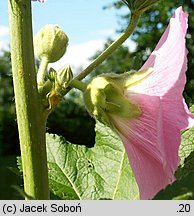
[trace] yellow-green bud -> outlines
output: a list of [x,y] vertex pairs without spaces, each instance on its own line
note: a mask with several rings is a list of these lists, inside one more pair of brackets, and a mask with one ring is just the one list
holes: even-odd
[[57,81],[59,85],[64,87],[65,88],[67,87],[70,82],[73,78],[73,74],[70,66],[68,66],[64,68],[57,72]]
[[71,82],[73,78],[73,74],[70,66],[66,66],[68,67],[65,67],[59,71],[57,72],[52,68],[51,67],[48,73],[48,78],[52,84],[53,93],[54,92],[55,92],[59,94],[63,95],[64,90],[68,87],[69,83]]
[[51,67],[48,73],[48,77],[51,82],[56,82],[57,78],[57,72],[52,68]]
[[56,25],[52,25],[50,24],[45,26],[36,34],[34,41],[34,48],[35,54],[40,60],[45,57],[49,63],[55,62],[56,61],[60,59],[64,54],[65,53],[68,42],[68,38],[64,31],[63,31]]

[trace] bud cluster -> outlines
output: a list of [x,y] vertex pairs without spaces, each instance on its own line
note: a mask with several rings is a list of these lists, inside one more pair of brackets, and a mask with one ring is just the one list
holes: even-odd
[[69,84],[72,80],[73,78],[73,74],[70,66],[67,66],[56,72],[53,68],[50,68],[48,75],[48,77],[52,84],[52,87],[54,91],[60,93],[61,95],[63,91],[67,88]]

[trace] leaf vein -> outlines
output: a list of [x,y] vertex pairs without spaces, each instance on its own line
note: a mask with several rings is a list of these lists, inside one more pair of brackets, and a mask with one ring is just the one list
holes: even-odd
[[81,197],[81,196],[77,190],[74,184],[68,176],[59,165],[56,160],[54,155],[52,151],[49,152],[52,154],[52,155],[55,162],[58,166],[61,171],[67,179],[72,186],[72,187],[79,198],[81,200],[82,200]]
[[120,165],[118,172],[119,172],[118,178],[115,189],[113,193],[113,201],[115,199],[116,193],[119,186],[120,178],[121,178],[122,168],[124,162],[125,148],[122,153],[122,157]]

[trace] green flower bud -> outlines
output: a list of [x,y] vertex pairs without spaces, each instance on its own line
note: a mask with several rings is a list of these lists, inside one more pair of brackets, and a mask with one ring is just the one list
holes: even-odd
[[48,73],[48,78],[52,84],[52,91],[58,93],[56,94],[60,94],[62,96],[64,91],[68,86],[70,82],[71,82],[73,78],[73,74],[70,66],[66,66],[68,67],[65,67],[59,71],[57,72],[52,68],[51,67]]
[[58,72],[57,73],[57,81],[59,85],[64,87],[65,88],[67,87],[70,82],[73,78],[73,74],[70,66],[68,66],[62,69]]
[[161,0],[123,0],[124,3],[127,4],[128,7],[133,11],[140,11],[142,12],[146,10],[152,6],[154,4],[160,1]]
[[34,48],[35,54],[40,60],[44,57],[46,58],[49,63],[55,62],[56,61],[60,59],[64,54],[65,53],[68,42],[68,38],[66,34],[56,25],[46,25],[39,31],[35,37],[34,42]]
[[52,82],[56,82],[57,78],[57,72],[52,68],[50,68],[47,76],[48,76],[48,79]]

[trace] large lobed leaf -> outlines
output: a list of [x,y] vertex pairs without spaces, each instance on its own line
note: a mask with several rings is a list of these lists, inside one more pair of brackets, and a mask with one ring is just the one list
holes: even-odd
[[94,148],[88,148],[84,146],[75,145],[68,142],[63,138],[56,135],[47,134],[47,143],[48,161],[49,175],[50,189],[54,195],[62,199],[85,199],[89,200],[98,199],[139,199],[139,193],[137,185],[129,164],[125,150],[122,143],[115,133],[114,133],[107,127],[100,123],[96,123],[96,142]]

